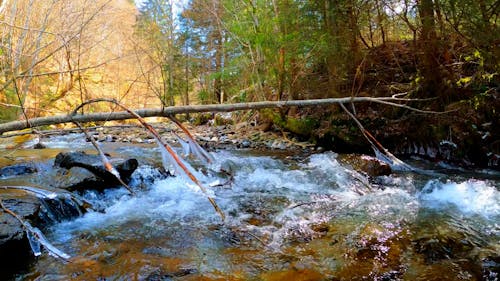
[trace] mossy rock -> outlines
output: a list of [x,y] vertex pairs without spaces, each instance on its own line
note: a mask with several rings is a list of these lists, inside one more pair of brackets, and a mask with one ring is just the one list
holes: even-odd
[[284,128],[293,133],[300,136],[308,138],[310,137],[313,131],[317,128],[319,124],[318,120],[311,118],[297,118],[287,117],[284,123]]
[[200,113],[195,115],[194,116],[194,117],[191,122],[192,122],[193,125],[197,126],[207,124],[209,120],[212,120],[213,116],[213,114],[209,113]]

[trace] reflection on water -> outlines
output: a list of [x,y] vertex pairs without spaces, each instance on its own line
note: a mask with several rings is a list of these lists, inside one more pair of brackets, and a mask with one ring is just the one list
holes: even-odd
[[209,188],[228,219],[223,224],[204,195],[197,188],[186,184],[179,178],[160,178],[154,168],[161,160],[155,147],[116,147],[114,152],[121,155],[138,157],[142,165],[133,175],[132,186],[140,191],[133,198],[123,189],[109,190],[103,194],[88,192],[83,197],[105,208],[105,213],[90,212],[79,218],[54,225],[47,234],[49,240],[74,257],[73,262],[66,264],[44,254],[27,274],[20,276],[21,280],[276,280],[496,280],[498,272],[500,197],[498,180],[464,179],[460,176],[450,175],[434,178],[407,173],[370,179],[337,161],[337,154],[329,152],[310,156],[297,161],[290,158],[240,152],[221,151],[213,154],[218,161],[210,170],[217,171],[221,168],[232,173],[232,179],[207,171],[196,174],[208,187],[210,183],[232,180],[230,184]]

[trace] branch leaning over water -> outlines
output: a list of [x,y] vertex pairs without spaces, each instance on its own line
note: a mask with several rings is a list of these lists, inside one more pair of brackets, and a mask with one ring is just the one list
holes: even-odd
[[166,156],[163,153],[168,154],[175,163],[170,163],[175,165],[182,170],[178,172],[184,172],[192,182],[194,182],[207,197],[207,198],[212,205],[223,221],[225,220],[225,216],[223,212],[219,207],[213,198],[208,195],[208,191],[201,183],[193,174],[187,166],[181,159],[179,155],[166,143],[161,140],[161,137],[157,131],[138,114],[124,106],[124,105],[113,99],[109,99],[101,98],[87,101],[83,103],[79,106],[72,112],[72,116],[82,107],[88,104],[99,102],[110,102],[115,104],[124,109],[128,113],[132,115],[136,119],[148,130],[155,139],[159,145],[162,152],[162,156]]
[[83,127],[82,126],[79,122],[74,121],[73,123],[84,133],[86,137],[90,140],[94,147],[98,152],[104,167],[106,171],[113,175],[116,180],[122,185],[133,195],[135,195],[135,193],[121,178],[119,173],[114,167],[104,153],[100,147],[91,135],[89,134],[87,129]]
[[404,171],[422,172],[422,170],[416,168],[404,162],[395,156],[391,153],[379,142],[375,138],[372,134],[367,131],[361,123],[354,115],[354,114],[347,109],[344,104],[340,103],[340,107],[352,118],[359,128],[363,135],[371,145],[377,158],[382,161],[385,162],[391,166],[391,168]]
[[[183,113],[220,112],[229,112],[243,110],[254,110],[268,108],[303,107],[323,106],[325,105],[366,102],[370,102],[403,108],[420,113],[431,114],[439,114],[448,113],[451,111],[441,112],[422,110],[396,102],[421,101],[418,99],[409,99],[393,97],[345,97],[343,98],[313,99],[307,100],[274,101],[252,102],[245,103],[223,104],[175,106],[160,108],[134,110],[134,113],[141,117],[167,117]],[[70,114],[28,119],[31,125],[33,127],[73,122],[73,120],[81,123],[90,122],[116,120],[137,119],[128,111],[122,111],[120,112],[105,112],[82,114]],[[11,131],[26,129],[27,127],[26,121],[14,121],[9,123],[0,124],[0,134]],[[99,99],[92,102],[105,101],[105,99]],[[91,102],[86,102],[79,106],[80,107]]]
[[0,197],[0,208],[5,212],[9,214],[19,221],[25,231],[27,235],[32,249],[35,256],[42,254],[39,250],[41,245],[43,245],[50,255],[61,259],[66,262],[69,262],[71,257],[67,254],[58,249],[48,242],[48,241],[39,229],[35,227],[31,226],[31,224],[22,218],[14,212],[6,207],[3,203],[2,199]]

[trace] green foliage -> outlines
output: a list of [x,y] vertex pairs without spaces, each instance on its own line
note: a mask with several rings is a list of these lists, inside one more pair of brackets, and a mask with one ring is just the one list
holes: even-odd
[[496,85],[496,79],[497,81],[499,76],[497,72],[492,72],[486,67],[485,62],[485,57],[481,51],[476,49],[472,53],[466,54],[463,57],[464,64],[462,77],[461,75],[456,82],[457,87],[462,88],[468,88],[472,90],[477,93],[482,93],[488,91],[492,85]]
[[13,106],[8,106],[0,105],[0,122],[5,122],[12,121],[17,119],[19,114],[20,114],[20,109],[21,108],[14,106],[18,104],[16,92],[10,87],[3,90],[3,98],[0,98],[0,102],[1,101]]
[[212,120],[213,115],[210,113],[197,113],[199,114],[194,114],[194,116],[191,122],[192,122],[192,124],[197,126],[206,124],[209,120]]
[[[498,71],[498,48],[494,48],[499,29],[495,19],[495,0],[478,1],[468,0],[463,1],[447,0],[439,1],[439,5],[429,5],[436,1],[357,1],[349,0],[331,1],[327,0],[315,1],[282,0],[272,1],[192,0],[177,23],[180,29],[169,30],[172,17],[168,10],[172,1],[147,1],[141,14],[138,29],[157,50],[158,58],[165,58],[174,53],[175,62],[163,61],[168,67],[163,74],[166,78],[164,85],[170,85],[173,78],[173,89],[164,90],[166,97],[182,95],[186,88],[192,90],[191,83],[197,85],[198,99],[201,103],[217,102],[222,92],[226,102],[296,99],[343,96],[363,91],[370,92],[372,88],[364,83],[373,73],[364,73],[369,66],[369,57],[372,50],[388,43],[404,39],[411,45],[411,53],[404,54],[404,60],[413,63],[409,68],[399,64],[400,58],[397,42],[387,48],[387,60],[394,60],[388,68],[394,67],[400,69],[401,75],[408,78],[400,83],[406,83],[409,92],[422,93],[431,97],[451,94],[440,89],[471,88],[481,91],[487,90],[483,86],[494,80]],[[457,59],[468,65],[476,65],[473,72],[448,75]],[[374,81],[372,85],[383,88],[385,83],[390,86],[390,81],[381,76],[381,81]],[[184,80],[183,75],[188,67],[191,80]],[[442,98],[440,102],[457,100]]]
[[200,102],[201,103],[203,104],[208,102],[209,100],[210,102],[210,95],[208,91],[204,89],[203,89],[198,92],[198,98]]
[[491,104],[495,104],[497,98],[493,95],[489,93],[485,92],[483,93],[477,94],[468,100],[469,105],[477,112],[479,112],[488,120],[498,120],[498,110],[495,106],[491,106]]

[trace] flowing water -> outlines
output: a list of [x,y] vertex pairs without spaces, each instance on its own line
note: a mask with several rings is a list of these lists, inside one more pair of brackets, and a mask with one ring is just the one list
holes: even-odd
[[[46,254],[39,256],[28,272],[18,275],[19,280],[498,280],[500,243],[500,207],[499,176],[493,172],[470,173],[462,171],[440,169],[433,176],[410,173],[400,173],[370,179],[340,162],[337,153],[327,152],[304,156],[246,151],[223,151],[211,152],[217,162],[206,169],[194,163],[199,177],[226,215],[224,224],[205,196],[196,186],[188,184],[179,177],[163,177],[155,167],[162,163],[157,148],[148,145],[138,146],[109,145],[103,148],[116,156],[138,158],[141,164],[133,176],[131,187],[137,190],[137,196],[130,196],[124,188],[111,189],[103,193],[87,192],[82,196],[104,212],[91,211],[78,218],[53,225],[45,234],[52,244],[73,257],[71,263],[64,263]],[[60,141],[56,138],[48,143],[51,151],[74,149],[91,149],[88,145],[66,139]],[[35,159],[49,169],[34,176],[16,180],[40,185],[50,180],[50,160]],[[222,168],[230,174],[217,172]]]

